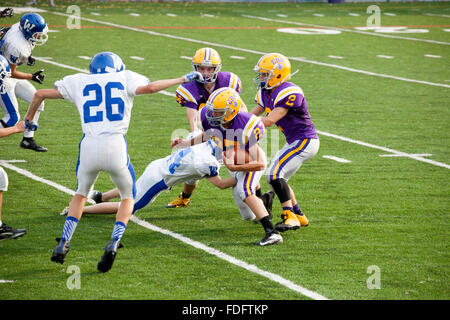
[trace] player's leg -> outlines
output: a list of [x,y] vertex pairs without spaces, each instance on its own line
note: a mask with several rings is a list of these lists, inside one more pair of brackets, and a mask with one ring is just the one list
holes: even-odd
[[93,191],[89,196],[90,199],[94,200],[96,204],[99,204],[103,202],[107,202],[113,199],[120,198],[120,194],[118,189],[116,188],[113,189],[103,193],[97,190],[93,190]]
[[196,188],[198,184],[198,180],[194,182],[184,183],[182,193],[179,194],[179,195],[166,205],[166,208],[173,208],[188,207],[190,204],[190,198]]
[[[18,98],[23,100],[27,102],[28,104],[31,103],[33,96],[36,91],[35,87],[31,83],[26,80],[18,80],[15,89],[15,94]],[[34,139],[34,131],[26,129],[24,133],[24,137],[20,145],[22,148],[29,149],[39,152],[46,152],[47,148],[38,145]],[[33,122],[38,123],[39,118],[40,114],[44,109],[44,102],[42,102],[37,111],[33,119]]]
[[70,241],[82,216],[84,206],[88,198],[87,198],[92,186],[97,178],[101,167],[101,159],[97,159],[91,156],[96,152],[98,146],[95,140],[90,139],[83,137],[79,145],[79,154],[76,171],[77,179],[77,190],[69,205],[68,214],[65,221],[62,232],[61,237],[57,239],[58,243],[52,254],[51,261],[57,262],[62,264],[70,248]]
[[310,159],[317,154],[320,144],[318,139],[302,139],[291,144],[287,144],[278,152],[269,168],[267,177],[267,182],[270,184],[277,195],[283,208],[282,221],[277,226],[277,230],[283,231],[296,229],[300,226],[307,226],[309,222],[305,215],[301,211],[299,207],[294,193],[292,189],[288,184],[289,178],[296,173],[304,162]]
[[0,120],[0,128],[5,128],[14,126],[19,120],[20,116],[18,106],[18,102],[15,95],[15,86],[18,80],[14,79],[8,78],[3,81],[7,82],[6,86],[6,92],[0,95],[0,106],[3,112],[3,116]]
[[271,190],[263,194],[262,191],[260,184],[258,184],[255,191],[255,195],[263,201],[265,207],[269,214],[270,218],[271,220],[272,218],[272,209],[274,197],[274,192]]
[[292,188],[289,186],[292,204],[293,206],[293,210],[302,227],[308,226],[309,225],[309,221],[305,215],[303,213],[300,207],[297,202],[295,194]]
[[277,230],[281,231],[294,230],[298,229],[300,227],[300,223],[294,213],[289,186],[287,182],[284,178],[285,170],[283,170],[288,162],[293,158],[288,156],[296,151],[297,145],[287,144],[276,153],[267,171],[266,178],[267,183],[270,184],[273,190],[279,199],[282,209],[282,213],[281,215],[282,221],[276,225]]
[[[120,135],[114,135],[105,141],[103,146],[107,148],[103,151],[106,156],[105,161],[104,170],[108,172],[111,179],[119,191],[121,200],[119,209],[116,215],[116,220],[110,240],[105,247],[105,251],[96,268],[101,272],[106,272],[111,269],[123,236],[130,218],[132,214],[134,206],[136,193],[136,178],[135,173],[127,152],[127,144],[124,136]],[[110,157],[113,153],[114,157]]]
[[2,222],[2,209],[3,191],[7,191],[8,183],[8,177],[6,173],[2,167],[0,167],[0,240],[9,239],[13,239],[17,238],[26,234],[26,230],[24,229],[16,229],[9,226],[8,226]]
[[[240,198],[248,207],[261,224],[265,232],[265,237],[256,243],[256,245],[263,246],[274,244],[282,242],[282,238],[278,231],[274,227],[267,211],[261,199],[255,195],[255,190],[264,171],[259,171],[257,172],[240,172],[234,173],[238,183],[233,188],[233,192],[237,192]],[[233,176],[233,173],[229,174]]]

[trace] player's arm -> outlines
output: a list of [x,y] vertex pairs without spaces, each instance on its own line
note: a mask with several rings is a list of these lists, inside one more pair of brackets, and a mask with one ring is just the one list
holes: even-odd
[[259,105],[257,105],[249,112],[257,116],[261,115],[264,111],[264,108]]
[[224,189],[232,187],[236,185],[236,181],[235,178],[229,178],[223,179],[218,176],[213,176],[215,177],[208,177],[207,180],[215,186],[221,189]]
[[197,110],[196,110],[192,108],[186,107],[186,114],[189,124],[191,133],[192,132],[196,130],[196,125],[195,123],[197,114]]
[[159,80],[152,82],[147,85],[138,87],[135,94],[138,95],[147,94],[151,94],[159,91],[164,90],[172,86],[177,85],[199,79],[203,79],[202,78],[201,74],[195,71],[193,71],[179,78]]
[[25,121],[18,121],[14,126],[6,128],[0,128],[0,138],[8,136],[15,133],[23,132],[25,131],[24,122]]
[[281,119],[288,113],[288,109],[286,108],[281,107],[277,107],[273,109],[268,116],[264,117],[261,119],[264,124],[265,127],[270,127]]
[[17,79],[33,80],[32,79],[32,74],[22,72],[17,70],[17,65],[10,64],[11,73],[11,77]]
[[28,122],[32,121],[38,108],[45,99],[63,99],[63,97],[60,92],[56,89],[40,89],[42,90],[37,90],[34,94],[31,102],[27,112],[24,119]]
[[171,143],[171,148],[184,148],[188,147],[205,142],[206,140],[207,142],[207,138],[204,132],[200,133],[194,137],[188,140],[186,140],[182,138],[175,138]]
[[45,71],[42,69],[32,74],[28,73],[25,73],[17,70],[17,65],[11,64],[10,65],[11,73],[11,77],[16,79],[20,79],[31,80],[39,83],[42,84],[44,80],[45,76],[46,75],[42,72]]
[[254,145],[250,147],[248,152],[250,161],[248,163],[240,164],[235,164],[235,160],[234,149],[230,149],[223,153],[223,161],[225,166],[231,171],[241,171],[248,172],[265,170],[266,164],[264,160],[263,153],[262,149],[260,148],[258,144],[254,144]]

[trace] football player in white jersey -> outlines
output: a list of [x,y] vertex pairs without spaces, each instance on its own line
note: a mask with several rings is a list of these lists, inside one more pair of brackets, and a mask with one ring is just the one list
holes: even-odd
[[[219,175],[220,164],[217,158],[222,157],[221,153],[213,139],[208,141],[191,147],[180,150],[164,158],[152,161],[146,168],[143,174],[136,182],[136,196],[133,213],[152,203],[161,192],[170,190],[173,186],[187,181],[198,180],[205,178],[214,185],[220,189],[224,189],[235,186],[236,182],[235,178],[221,179]],[[100,214],[116,213],[120,206],[120,202],[108,202],[110,199],[119,198],[119,192],[117,188],[104,193],[93,191],[93,198],[97,204],[84,207],[83,213],[91,214],[102,213]],[[68,206],[61,213],[62,216],[68,213]]]
[[118,247],[134,207],[134,198],[136,194],[135,173],[127,152],[127,143],[125,137],[129,125],[133,100],[136,95],[150,94],[184,82],[192,81],[201,76],[198,72],[193,71],[183,77],[152,82],[144,76],[125,69],[125,66],[119,56],[111,52],[102,52],[95,55],[92,59],[89,66],[90,74],[79,73],[67,76],[60,80],[55,82],[55,89],[39,89],[34,95],[28,111],[25,117],[25,127],[36,131],[37,126],[33,119],[35,113],[44,99],[65,99],[75,104],[80,114],[82,130],[84,134],[79,145],[79,153],[77,167],[77,190],[69,206],[69,212],[58,244],[53,252],[51,260],[62,264],[70,247],[70,240],[82,215],[82,211],[90,191],[100,171],[107,171],[120,193],[121,205],[116,216],[116,220],[111,239],[105,247],[105,252],[97,266],[98,271],[105,272],[110,270],[114,261]]
[[[36,82],[42,84],[45,76],[42,69],[32,74],[19,71],[16,69],[25,62],[29,63],[32,51],[36,45],[43,45],[47,40],[47,34],[48,28],[44,19],[38,13],[27,13],[23,15],[18,23],[12,25],[6,33],[0,43],[0,53],[8,60],[11,70],[11,77],[5,80],[5,92],[1,94],[0,103],[4,115],[0,122],[0,128],[6,128],[15,125],[20,118],[17,97],[30,103],[36,88],[27,80],[31,80]],[[22,148],[29,149],[40,152],[46,152],[47,149],[37,144],[34,138],[34,132],[28,129],[26,129],[20,145]],[[44,103],[41,103],[33,121],[37,123],[40,113],[44,108]]]
[[[7,191],[8,185],[8,176],[1,166],[0,169],[0,240],[7,239],[11,239],[19,237],[26,233],[26,229],[15,229],[2,223],[2,202],[3,192]],[[10,76],[10,67],[6,59],[0,54],[0,93],[4,92],[4,80]],[[6,128],[0,128],[0,138],[8,136],[12,134],[20,132],[24,132],[25,129],[23,121],[19,121],[13,126]]]

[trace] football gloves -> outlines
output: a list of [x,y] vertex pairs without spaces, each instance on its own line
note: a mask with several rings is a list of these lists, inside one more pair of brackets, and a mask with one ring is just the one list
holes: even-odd
[[190,82],[194,80],[196,80],[203,81],[203,77],[202,74],[196,71],[191,71],[191,72],[185,75],[184,78],[185,79],[184,81],[185,83]]
[[0,17],[4,18],[5,17],[12,17],[13,15],[13,8],[6,8],[0,12]]
[[45,77],[45,74],[43,74],[44,69],[42,69],[32,74],[32,80],[41,84],[42,84]]

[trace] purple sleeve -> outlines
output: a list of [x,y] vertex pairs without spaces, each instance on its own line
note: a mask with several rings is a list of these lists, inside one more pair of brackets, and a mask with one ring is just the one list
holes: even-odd
[[304,96],[298,93],[294,93],[292,94],[287,96],[277,103],[275,107],[279,107],[291,109],[294,108],[298,108],[302,107],[304,100]]
[[264,135],[265,131],[265,127],[262,121],[263,120],[258,120],[258,122],[249,133],[246,138],[246,143],[244,147],[244,148],[247,152],[252,146],[256,144],[261,140]]

